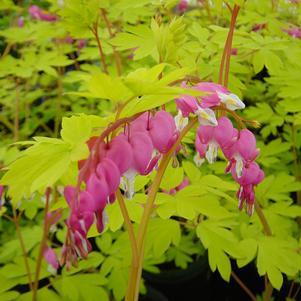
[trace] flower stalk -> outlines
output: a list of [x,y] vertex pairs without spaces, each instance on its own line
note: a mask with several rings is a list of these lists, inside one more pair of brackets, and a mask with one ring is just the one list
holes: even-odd
[[46,194],[46,199],[44,211],[44,219],[43,232],[42,236],[38,255],[36,263],[35,276],[35,277],[32,290],[32,301],[37,301],[37,294],[39,283],[39,277],[41,269],[43,257],[43,253],[45,249],[47,242],[48,235],[49,229],[49,223],[47,217],[47,215],[49,207],[49,201],[51,190],[52,189],[48,188],[46,190],[45,196]]
[[90,29],[94,36],[96,40],[99,51],[100,59],[104,73],[108,74],[108,68],[106,63],[105,54],[104,54],[102,46],[100,40],[98,30],[99,18],[97,18],[97,20]]
[[[121,60],[120,53],[117,51],[115,46],[112,46],[115,62],[117,74],[119,77],[122,73],[122,64]],[[111,39],[112,38],[115,36],[115,35],[112,29],[112,25],[109,19],[108,19],[106,10],[102,8],[100,11],[103,19],[105,23]]]
[[125,301],[137,301],[139,293],[140,282],[142,270],[144,254],[144,249],[147,229],[150,217],[158,190],[166,169],[170,160],[172,157],[174,152],[181,141],[189,131],[193,127],[197,124],[197,118],[193,118],[189,123],[183,130],[174,144],[170,150],[163,157],[157,172],[154,180],[151,186],[147,199],[142,218],[139,228],[137,238],[137,242],[139,258],[139,264],[137,267],[133,266],[131,268],[129,283],[126,297]]
[[236,21],[240,8],[238,5],[235,5],[232,11],[231,10],[232,13],[229,31],[227,37],[225,44],[224,49],[221,60],[221,64],[220,65],[218,83],[222,85],[223,79],[223,73],[224,75],[224,86],[227,87],[228,83],[229,74],[230,66],[231,51],[233,38],[234,30],[236,22]]
[[17,217],[16,211],[13,207],[13,218],[8,217],[10,218],[9,219],[13,221],[15,225],[16,231],[22,252],[23,253],[24,263],[28,279],[28,284],[31,291],[33,288],[32,275],[28,260],[28,253],[27,253],[23,237],[20,229],[19,220],[21,214],[20,213]]

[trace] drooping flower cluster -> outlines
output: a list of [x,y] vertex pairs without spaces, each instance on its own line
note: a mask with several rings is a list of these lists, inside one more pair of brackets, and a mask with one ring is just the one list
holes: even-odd
[[301,29],[299,27],[295,26],[294,26],[289,29],[283,29],[284,33],[285,32],[294,38],[301,39]]
[[36,5],[31,5],[28,11],[30,15],[33,19],[46,21],[49,22],[53,22],[57,20],[59,18],[55,15],[53,15],[46,12]]
[[[252,215],[255,198],[254,188],[264,177],[263,173],[254,161],[259,152],[256,148],[256,141],[254,135],[247,129],[238,130],[234,128],[230,119],[224,116],[217,119],[214,112],[215,108],[231,111],[244,108],[244,104],[237,96],[221,85],[208,82],[201,82],[191,88],[207,93],[200,97],[184,95],[175,101],[179,113],[175,118],[169,113],[164,110],[153,112],[146,112],[130,122],[125,124],[122,132],[115,132],[111,140],[99,137],[92,137],[87,143],[90,150],[90,157],[86,160],[79,162],[80,185],[76,187],[66,186],[64,194],[69,205],[71,212],[66,222],[68,229],[68,235],[62,251],[62,262],[68,266],[76,264],[78,255],[85,259],[92,248],[86,236],[94,221],[99,232],[103,231],[107,219],[105,210],[107,205],[115,201],[117,190],[120,186],[128,200],[133,197],[135,190],[135,175],[147,175],[155,168],[162,155],[168,152],[177,140],[182,129],[187,125],[189,116],[192,114],[198,117],[199,125],[196,136],[195,145],[197,153],[194,160],[199,166],[206,160],[210,163],[215,162],[220,148],[229,162],[226,169],[240,185],[237,195],[240,209],[246,204],[248,214]],[[185,179],[183,183],[171,191],[162,191],[172,195],[190,183]],[[174,156],[182,148],[178,145],[173,154]],[[182,83],[182,87],[187,87],[186,83]],[[50,252],[47,257],[52,258]]]
[[80,163],[80,169],[88,169],[83,179],[85,183],[85,190],[79,191],[75,187],[67,186],[65,189],[64,194],[71,210],[71,213],[66,223],[69,231],[68,240],[64,246],[63,251],[63,262],[76,264],[77,255],[86,258],[91,248],[91,246],[87,238],[87,234],[92,224],[96,221],[96,225],[99,232],[103,231],[106,220],[105,206],[115,201],[115,193],[121,182],[126,198],[132,198],[134,194],[134,179],[137,174],[146,175],[153,170],[161,156],[169,150],[178,136],[178,132],[173,117],[165,111],[159,111],[152,115],[149,113],[145,113],[140,116],[124,129],[124,133],[120,133],[108,142],[100,141],[94,137],[88,143],[90,151],[94,153],[93,159],[84,161]]
[[[35,20],[39,20],[49,22],[55,22],[59,20],[58,16],[54,14],[51,14],[36,5],[31,5],[28,10],[29,16],[30,14],[31,19]],[[54,39],[55,43],[60,44],[65,44],[63,43],[70,44],[74,44],[76,43],[78,50],[79,50],[85,47],[87,43],[87,40],[82,38],[83,39],[76,39],[72,37],[68,35],[62,38],[56,38]],[[25,21],[23,16],[19,16],[17,20],[17,26],[21,28],[25,26]]]
[[184,13],[188,8],[189,4],[188,0],[181,0],[179,3],[177,8],[180,13]]
[[216,106],[223,104],[227,109],[232,110],[245,108],[243,102],[235,95],[231,93],[224,87],[213,83],[201,83],[193,87],[202,91],[209,92],[209,94],[201,98],[200,104],[196,98],[189,96],[184,96],[177,100],[177,106],[181,111],[184,118],[190,113],[194,113],[199,116],[200,125],[198,128],[195,143],[197,153],[194,159],[197,165],[201,165],[206,159],[211,164],[215,162],[218,154],[218,149],[221,149],[224,155],[229,162],[225,172],[231,172],[233,178],[241,185],[237,194],[239,201],[239,209],[242,209],[245,203],[248,215],[252,215],[254,208],[255,197],[254,192],[254,186],[260,183],[264,177],[263,171],[259,168],[258,164],[254,162],[260,151],[256,147],[256,140],[254,134],[247,129],[243,129],[239,131],[233,127],[231,120],[226,117],[221,117],[217,120],[209,119],[208,115],[213,116],[211,111],[207,116],[201,114],[200,108],[203,110],[211,110],[210,107]]
[[[208,95],[203,96],[199,99],[193,96],[185,95],[180,98],[176,100],[177,107],[179,112],[176,118],[176,122],[180,130],[189,122],[187,118],[190,113],[198,115],[199,123],[203,125],[207,125],[216,126],[217,122],[214,111],[210,108],[223,104],[227,109],[232,110],[241,109],[245,107],[242,101],[236,95],[229,92],[226,88],[221,85],[209,82],[201,82],[191,88],[208,93]],[[181,86],[186,88],[187,86],[185,82]]]
[[231,172],[232,176],[240,185],[240,186],[237,196],[239,200],[239,209],[243,208],[244,203],[246,203],[247,213],[252,216],[255,198],[254,193],[254,186],[260,183],[264,177],[263,171],[259,167],[254,161],[259,153],[259,151],[256,147],[256,141],[254,135],[249,130],[245,129],[239,131],[234,128],[230,120],[226,117],[222,117],[218,119],[218,125],[214,127],[210,126],[201,126],[198,128],[196,140],[196,146],[199,158],[206,158],[209,163],[214,163],[217,157],[218,149],[221,149],[224,155],[229,162],[225,172]]
[[53,249],[49,247],[46,247],[44,250],[43,254],[44,258],[48,264],[48,271],[53,274],[57,274],[56,273],[59,267],[59,263],[57,257],[57,256]]

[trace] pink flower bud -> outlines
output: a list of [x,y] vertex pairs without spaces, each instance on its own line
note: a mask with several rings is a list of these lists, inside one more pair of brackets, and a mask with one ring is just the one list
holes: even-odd
[[53,225],[57,223],[61,217],[62,215],[62,209],[58,209],[54,211],[52,211],[47,213],[47,221],[48,225],[52,226]]
[[50,22],[54,22],[57,21],[57,16],[45,13],[41,11],[40,14],[40,19],[44,21]]
[[167,194],[174,195],[179,191],[183,189],[189,185],[189,181],[188,177],[184,177],[183,181],[177,186],[175,188],[168,190],[166,190],[162,189],[163,192]]
[[30,15],[33,19],[39,20],[43,20],[48,22],[52,22],[57,20],[57,16],[49,14],[48,14],[41,9],[41,8],[36,5],[31,5],[28,11]]
[[110,142],[106,147],[106,155],[105,153],[106,158],[111,159],[116,165],[120,171],[120,175],[121,174],[128,170],[132,163],[133,159],[133,155],[131,146],[128,141],[126,136],[124,134],[120,134],[114,138]]
[[258,185],[264,178],[264,172],[260,168],[257,163],[251,162],[250,164],[246,164],[243,168],[241,177],[237,176],[236,168],[233,165],[231,171],[233,178],[241,185],[237,193],[237,196],[239,200],[239,209],[241,210],[245,202],[248,215],[252,215],[254,210],[255,195],[254,190],[254,186]]
[[17,23],[18,27],[22,28],[23,26],[24,28],[24,20],[23,16],[20,16],[18,19]]
[[[104,158],[97,166],[96,171],[96,175],[97,173],[98,177],[103,178],[106,180],[108,191],[108,195],[110,195],[114,193],[117,189],[119,187],[121,174],[118,168],[114,162],[110,159],[108,158]],[[120,153],[122,153],[122,149],[120,149]]]
[[231,55],[237,55],[238,53],[238,49],[236,48],[232,48],[231,51]]
[[200,106],[203,108],[208,108],[219,105],[220,103],[220,98],[217,93],[218,92],[225,93],[223,94],[228,94],[229,92],[224,86],[210,82],[203,82],[196,84],[193,88],[204,92],[208,92],[208,95],[202,96]]
[[[196,98],[192,96],[188,95],[181,95],[181,97],[180,98],[176,100],[177,109],[181,111],[183,116],[184,117],[188,117],[190,113],[194,113],[198,110],[199,104]],[[188,88],[187,84],[184,81],[181,85],[181,87],[186,88]]]
[[294,38],[301,39],[301,29],[296,26],[295,26],[290,29],[284,29],[282,30],[288,33],[288,34]]
[[173,137],[175,133],[176,129],[175,123],[173,118],[170,114],[165,111],[160,111],[155,114],[155,115],[150,121],[150,127],[149,131],[154,147],[161,153],[166,153],[172,145],[170,142],[173,140]]
[[80,49],[84,48],[87,44],[87,40],[85,39],[79,39],[78,42],[78,49]]
[[[108,185],[105,179],[105,177],[101,177],[99,178],[96,174],[92,174],[88,181],[87,182],[86,188],[87,192],[82,192],[81,191],[80,206],[85,206],[87,207],[83,209],[93,209],[91,210],[85,210],[88,211],[94,211],[105,208],[107,200],[109,194],[109,190]],[[84,204],[81,203],[85,201],[86,203]]]
[[252,31],[256,31],[255,32],[263,29],[267,27],[267,24],[266,23],[262,23],[260,24],[256,24],[252,27]]
[[74,41],[74,39],[70,36],[66,36],[63,41],[68,44],[72,44]]
[[28,13],[29,11],[30,16],[34,19],[40,19],[40,9],[39,7],[35,5],[31,5],[29,8]]
[[188,0],[181,0],[179,4],[178,3],[178,8],[181,13],[185,12],[188,8]]
[[240,154],[244,160],[249,161],[253,161],[258,156],[259,152],[259,151],[256,147],[256,139],[253,133],[247,129],[244,129],[239,132],[239,136],[238,139],[233,146],[233,152],[236,152]]
[[152,141],[149,136],[144,132],[136,132],[135,134],[130,137],[130,141],[129,141],[132,147],[133,153],[133,161],[132,168],[138,172],[140,174],[144,174],[152,158],[153,146]]
[[59,263],[57,257],[57,256],[53,249],[49,247],[48,247],[44,250],[43,254],[44,258],[47,262],[49,266],[48,269],[50,272],[55,273],[59,267]]
[[198,148],[202,144],[208,146],[206,153],[206,157],[209,163],[215,162],[217,155],[218,147],[224,149],[234,144],[233,137],[235,133],[232,123],[227,117],[222,117],[218,119],[218,125],[214,127],[212,126],[199,126],[197,133],[201,144],[198,144]]

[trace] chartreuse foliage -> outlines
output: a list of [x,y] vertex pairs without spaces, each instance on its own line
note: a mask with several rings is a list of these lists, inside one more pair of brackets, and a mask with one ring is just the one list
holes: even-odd
[[[21,6],[9,0],[0,2],[0,111],[0,168],[4,167],[0,184],[10,186],[5,198],[10,201],[1,208],[0,237],[0,300],[31,300],[31,292],[20,294],[17,286],[28,284],[28,279],[18,238],[12,222],[5,220],[4,215],[12,215],[12,205],[22,213],[21,230],[32,274],[35,268],[43,224],[44,193],[47,187],[56,187],[57,194],[50,205],[50,211],[65,209],[56,228],[51,229],[49,243],[59,256],[65,235],[64,218],[68,215],[67,205],[61,193],[62,186],[76,183],[78,168],[77,162],[88,157],[87,139],[98,135],[115,120],[116,109],[122,107],[121,118],[126,117],[164,105],[168,111],[175,112],[174,99],[183,93],[198,96],[200,92],[179,87],[182,81],[217,81],[221,57],[228,31],[230,12],[221,0],[209,1],[209,10],[198,1],[191,1],[190,8],[182,16],[177,7],[178,1],[105,0],[32,1],[60,18],[55,22],[32,20],[28,13],[27,1]],[[256,130],[260,155],[258,159],[266,174],[265,180],[256,189],[257,201],[262,208],[272,232],[271,236],[266,236],[261,222],[256,214],[250,218],[243,212],[238,212],[235,194],[238,188],[224,172],[225,163],[220,160],[213,166],[206,164],[199,168],[193,164],[193,135],[189,134],[184,138],[185,152],[167,168],[156,199],[154,212],[148,228],[144,267],[147,271],[160,272],[158,265],[171,260],[177,267],[185,268],[197,257],[206,256],[210,270],[219,272],[224,280],[229,281],[233,264],[240,268],[249,265],[255,266],[260,277],[266,275],[274,288],[280,290],[285,278],[300,283],[301,262],[300,247],[300,227],[297,220],[301,215],[300,151],[301,145],[301,40],[291,36],[282,30],[301,23],[301,6],[287,1],[251,1],[229,0],[228,5],[241,5],[233,41],[233,53],[230,66],[229,89],[240,96],[248,106],[242,113],[244,118],[259,121],[260,127]],[[87,260],[80,260],[78,267],[67,271],[65,267],[56,276],[47,271],[47,264],[43,262],[39,278],[46,280],[38,292],[38,297],[43,300],[122,300],[125,294],[131,257],[130,245],[119,206],[116,202],[107,207],[108,223],[102,236],[93,227],[89,234],[96,246]],[[134,225],[140,223],[147,190],[154,177],[155,172],[146,177],[137,177],[135,185],[136,196],[125,204]],[[95,35],[90,30],[96,26],[109,74],[104,72]],[[190,185],[173,195],[163,193],[181,184],[184,177],[188,177]],[[120,56],[122,75],[115,68],[116,52]],[[18,19],[24,17],[24,27],[17,27]],[[79,39],[85,39],[85,48],[78,47]],[[65,42],[70,35],[74,39],[72,43]],[[272,9],[271,2],[277,2],[277,8]],[[110,28],[101,13],[109,20]]]
[[42,192],[48,187],[53,185],[61,178],[68,173],[69,169],[73,169],[76,172],[72,163],[86,158],[88,154],[88,148],[85,142],[92,134],[92,129],[103,124],[103,120],[96,116],[79,115],[63,119],[61,133],[62,139],[51,138],[35,137],[31,147],[29,147],[19,159],[11,164],[8,170],[2,180],[4,185],[10,185],[10,191],[13,203],[16,203],[24,197],[30,196],[33,192],[38,191]]

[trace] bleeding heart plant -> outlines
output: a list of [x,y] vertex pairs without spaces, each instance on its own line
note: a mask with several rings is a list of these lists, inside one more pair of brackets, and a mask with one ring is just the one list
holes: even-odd
[[[22,11],[13,7],[13,28],[6,30],[2,36],[8,41],[1,57],[0,75],[9,78],[3,85],[10,101],[12,90],[15,94],[15,109],[4,100],[0,105],[13,111],[0,117],[0,125],[12,132],[12,142],[35,135],[34,141],[16,143],[23,150],[14,154],[0,148],[0,158],[6,152],[5,173],[0,182],[0,215],[6,217],[15,227],[20,247],[14,250],[15,242],[7,242],[12,254],[0,255],[0,265],[8,258],[13,262],[5,266],[0,278],[9,289],[24,283],[25,275],[32,300],[63,298],[67,300],[94,300],[96,295],[101,299],[137,301],[140,294],[143,264],[150,270],[157,270],[155,264],[173,260],[183,268],[206,249],[211,270],[218,270],[222,278],[228,282],[232,276],[253,301],[257,298],[232,270],[231,263],[235,260],[239,269],[256,259],[258,274],[265,277],[264,301],[270,300],[274,288],[281,289],[284,274],[293,282],[287,296],[291,295],[301,269],[300,243],[295,218],[301,215],[300,206],[293,205],[290,193],[298,195],[300,187],[293,177],[282,173],[288,163],[290,172],[299,177],[300,118],[296,100],[301,95],[293,79],[298,77],[299,62],[285,57],[287,43],[295,43],[289,54],[300,59],[300,28],[291,24],[279,25],[273,16],[289,13],[276,1],[266,1],[274,19],[262,20],[261,11],[267,10],[265,1],[258,1],[203,1],[133,1],[133,6],[126,1],[66,0],[38,5],[26,4]],[[21,282],[6,279],[6,271],[20,265],[20,257],[24,263]],[[276,98],[295,96],[294,101],[282,100],[283,105],[265,103],[259,98],[252,107],[254,95]],[[37,220],[41,226],[27,232],[22,230],[20,219],[23,213],[31,226]],[[251,6],[247,20],[236,22],[242,5]],[[279,131],[288,142],[263,143]],[[254,77],[268,71],[268,78],[259,85],[251,84]],[[285,1],[292,12],[299,8],[299,1]],[[260,133],[263,139],[257,141],[259,124],[258,119],[266,124]],[[31,121],[28,111],[36,109],[36,103],[42,104]],[[291,158],[277,157],[292,148]],[[237,41],[232,42],[236,26],[240,26]],[[259,17],[254,21],[253,11],[259,7]],[[277,90],[285,78],[289,78],[281,91]],[[222,28],[230,17],[229,30]],[[53,138],[39,137],[45,131]],[[38,241],[30,240],[35,230]],[[199,16],[207,22],[199,26]],[[60,120],[64,114],[72,116],[63,118],[60,132]],[[264,36],[269,29],[275,36]],[[289,70],[282,68],[284,58]],[[39,121],[39,126],[31,129],[33,123]],[[231,60],[236,73],[230,71]],[[90,297],[89,290],[97,293]]]

